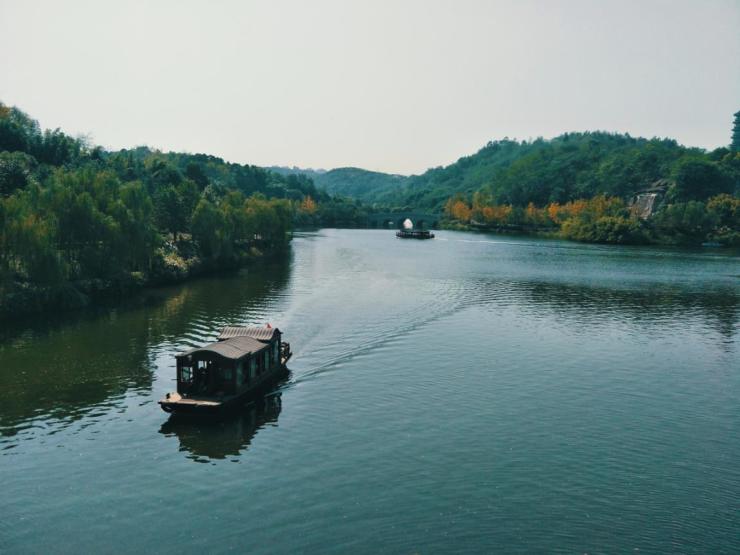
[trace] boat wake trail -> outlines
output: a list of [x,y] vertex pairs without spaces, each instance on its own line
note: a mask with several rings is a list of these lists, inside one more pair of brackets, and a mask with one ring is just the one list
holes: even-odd
[[[452,315],[467,306],[464,289],[454,282],[436,283],[428,292],[427,302],[411,306],[401,303],[396,304],[385,302],[375,306],[373,312],[383,313],[379,319],[367,316],[367,308],[344,312],[331,320],[321,320],[315,328],[315,332],[301,344],[295,343],[295,364],[291,365],[292,378],[283,388],[289,388],[316,379],[322,375],[337,369],[346,363],[377,349],[383,348],[401,341],[409,341],[409,335],[435,321]],[[364,311],[365,317],[359,320],[352,317]]]

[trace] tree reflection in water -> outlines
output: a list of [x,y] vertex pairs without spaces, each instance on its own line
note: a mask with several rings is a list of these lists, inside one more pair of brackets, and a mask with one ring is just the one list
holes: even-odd
[[[150,395],[155,381],[156,353],[163,351],[171,354],[210,341],[224,325],[251,321],[249,317],[265,312],[265,306],[286,289],[290,274],[290,256],[263,262],[240,272],[194,280],[180,285],[148,290],[125,304],[113,307],[101,307],[55,317],[32,318],[11,326],[0,326],[0,436],[13,436],[31,420],[50,417],[63,427],[84,417],[94,410],[108,411],[125,406],[127,393]],[[174,371],[167,368],[166,379],[174,378]]]

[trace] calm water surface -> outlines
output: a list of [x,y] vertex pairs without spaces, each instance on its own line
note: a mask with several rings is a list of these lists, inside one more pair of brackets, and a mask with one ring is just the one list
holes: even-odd
[[[325,230],[296,237],[289,259],[246,272],[152,292],[132,306],[7,325],[0,330],[0,552],[62,552],[439,553],[443,552],[740,553],[740,260],[721,252],[591,246],[563,242],[443,232],[432,242],[401,241],[387,231]],[[221,423],[170,422],[155,402],[174,387],[174,353],[213,339],[222,325],[269,323],[281,327],[294,349],[290,377],[274,396]]]

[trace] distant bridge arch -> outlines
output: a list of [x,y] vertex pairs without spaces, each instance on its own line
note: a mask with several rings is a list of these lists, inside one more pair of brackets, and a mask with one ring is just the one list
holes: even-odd
[[368,215],[367,226],[371,228],[383,228],[387,229],[403,227],[403,222],[407,219],[411,220],[415,229],[436,229],[439,223],[439,215],[417,212],[406,212],[382,213]]

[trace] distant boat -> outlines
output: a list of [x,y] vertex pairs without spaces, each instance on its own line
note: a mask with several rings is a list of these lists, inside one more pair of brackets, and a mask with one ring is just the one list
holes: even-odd
[[286,365],[292,355],[289,343],[280,341],[282,336],[279,328],[268,327],[224,327],[217,341],[176,355],[177,391],[166,395],[159,403],[165,412],[177,413],[218,414],[265,391],[288,371]]
[[399,229],[396,234],[396,237],[400,238],[421,239],[432,239],[436,236],[434,234],[427,230]]

